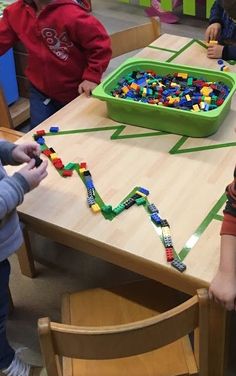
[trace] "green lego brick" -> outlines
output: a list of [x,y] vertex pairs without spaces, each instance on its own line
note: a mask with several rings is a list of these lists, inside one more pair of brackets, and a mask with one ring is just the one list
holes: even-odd
[[143,197],[136,199],[135,202],[138,206],[141,205],[147,204],[146,203],[146,199]]
[[105,205],[101,207],[102,212],[107,213],[112,213],[112,209],[113,210],[111,205]]
[[118,214],[119,214],[125,210],[125,206],[122,204],[119,205],[115,208],[113,209],[113,213]]
[[76,163],[68,163],[64,168],[64,169],[69,170],[75,169],[76,167]]

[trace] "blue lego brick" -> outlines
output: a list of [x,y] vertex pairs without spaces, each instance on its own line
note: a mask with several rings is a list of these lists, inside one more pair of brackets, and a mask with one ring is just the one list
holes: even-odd
[[44,145],[45,143],[45,139],[42,137],[41,137],[37,139],[36,142],[41,145]]
[[152,221],[156,224],[161,224],[161,219],[158,215],[157,213],[152,213],[154,214],[150,214],[152,215],[150,216]]
[[52,133],[57,133],[59,131],[59,127],[57,126],[54,126],[50,127],[49,131]]
[[146,195],[147,197],[149,195],[149,191],[146,189],[141,187],[137,190],[140,192]]

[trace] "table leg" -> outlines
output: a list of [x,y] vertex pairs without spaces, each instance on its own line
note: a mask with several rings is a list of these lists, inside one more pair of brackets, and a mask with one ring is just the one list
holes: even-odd
[[221,376],[225,375],[226,363],[228,359],[229,335],[229,313],[221,306],[211,301],[210,303],[209,318],[209,372],[209,376]]
[[36,272],[31,247],[29,236],[27,229],[25,227],[22,229],[24,238],[24,242],[21,247],[17,253],[19,263],[22,274],[31,278],[35,278]]

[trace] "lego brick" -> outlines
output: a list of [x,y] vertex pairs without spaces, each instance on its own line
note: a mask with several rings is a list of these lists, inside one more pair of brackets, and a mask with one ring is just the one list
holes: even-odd
[[57,126],[54,126],[50,127],[49,131],[52,133],[57,133],[59,131],[59,127]]
[[149,191],[147,189],[140,187],[138,190],[138,192],[140,192],[147,196],[149,195]]
[[76,166],[76,164],[71,162],[72,163],[68,163],[64,168],[66,170],[73,170]]
[[115,208],[113,209],[113,213],[117,214],[116,215],[121,213],[122,212],[126,209],[127,209],[124,204],[121,204],[119,205]]
[[58,159],[58,157],[57,153],[51,153],[50,156],[51,160]]
[[87,196],[87,200],[88,204],[90,207],[96,203],[94,197],[93,196],[89,196],[88,198]]
[[164,227],[166,226],[170,227],[169,223],[168,222],[166,219],[162,219],[164,220],[161,220],[161,226]]
[[166,249],[165,247],[166,254],[167,262],[170,262],[174,260],[174,255],[173,248],[171,247],[167,247]]
[[37,135],[42,136],[46,134],[45,130],[38,130],[36,131]]
[[146,203],[146,199],[143,197],[136,199],[135,202],[138,206],[143,205],[147,204]]
[[150,216],[152,221],[156,224],[161,224],[161,219],[157,213],[152,213],[154,214],[150,214],[152,215]]
[[178,271],[183,272],[186,270],[186,265],[179,260],[178,259],[174,259],[171,263],[172,266],[178,270]]
[[91,208],[94,213],[97,213],[101,211],[101,209],[97,203],[96,203],[92,205]]
[[40,137],[36,140],[35,140],[38,144],[43,145],[45,144],[45,139],[42,137]]
[[79,170],[80,174],[82,174],[87,170],[84,168],[80,168]]
[[51,153],[52,153],[50,149],[46,149],[41,152],[48,157],[49,157]]
[[43,161],[38,155],[35,155],[32,157],[35,161],[35,167],[39,167]]
[[88,188],[87,190],[88,196],[92,196],[95,197],[95,189],[92,189]]
[[67,177],[72,176],[73,172],[72,170],[66,170],[64,169],[62,173],[63,178],[64,177]]
[[91,176],[91,174],[89,170],[86,170],[83,172],[83,176]]
[[56,153],[54,149],[51,147],[49,148],[52,153]]
[[108,214],[112,212],[112,206],[110,205],[104,205],[104,207],[103,205],[101,209],[102,211],[103,212]]
[[85,162],[81,162],[80,164],[80,168],[82,168],[86,170],[87,168],[87,163]]
[[125,206],[125,209],[128,209],[135,204],[135,200],[132,198],[127,199],[124,203],[123,201],[123,205]]
[[149,204],[148,207],[148,209],[150,213],[156,213],[154,212],[158,213],[160,211],[156,208],[155,204],[151,203],[153,204]]

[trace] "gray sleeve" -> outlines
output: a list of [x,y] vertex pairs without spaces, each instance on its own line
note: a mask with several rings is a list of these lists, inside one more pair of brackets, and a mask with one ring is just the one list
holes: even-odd
[[13,143],[7,141],[1,140],[0,141],[0,158],[3,165],[15,165],[17,164],[12,157],[12,152],[13,150],[17,145]]
[[29,191],[29,186],[27,182],[21,174],[17,173],[14,174],[14,175],[10,177],[8,176],[4,177],[0,182],[0,220],[2,219],[9,213],[22,203],[24,198],[24,194]]

